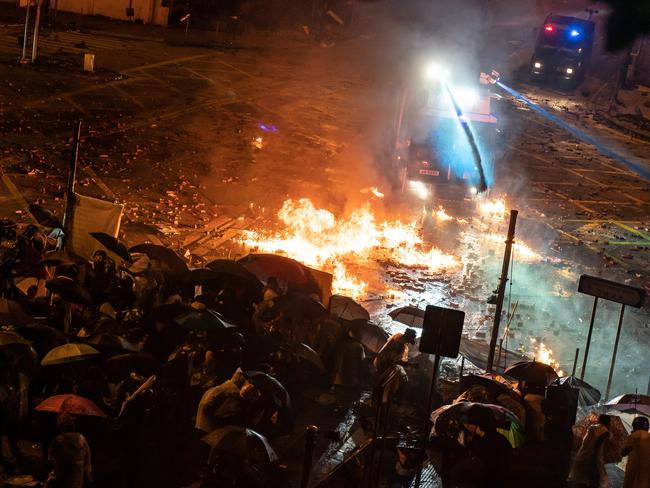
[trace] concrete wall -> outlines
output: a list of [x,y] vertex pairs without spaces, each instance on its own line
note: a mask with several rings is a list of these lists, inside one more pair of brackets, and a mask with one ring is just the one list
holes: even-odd
[[100,15],[116,19],[125,20],[129,20],[126,14],[126,10],[130,3],[134,11],[134,20],[140,20],[148,24],[153,24],[166,26],[168,17],[169,9],[161,6],[162,0],[58,0],[58,7],[59,11],[88,15]]

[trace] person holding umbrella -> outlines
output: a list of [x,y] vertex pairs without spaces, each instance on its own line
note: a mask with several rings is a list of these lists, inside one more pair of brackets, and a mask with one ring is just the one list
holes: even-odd
[[650,423],[647,417],[639,416],[634,419],[632,425],[633,432],[625,441],[622,451],[622,456],[628,456],[628,460],[626,466],[623,488],[645,488],[650,486],[650,434],[648,431],[650,427]]
[[51,471],[45,484],[45,488],[80,488],[89,487],[92,481],[92,471],[89,445],[83,435],[75,431],[74,419],[69,414],[60,414],[57,420],[57,428],[60,433],[50,446],[48,454],[48,461],[52,467]]
[[575,459],[568,478],[571,486],[575,488],[607,488],[609,484],[607,473],[605,469],[605,452],[606,444],[611,437],[609,429],[611,418],[607,415],[600,415],[597,423],[589,427],[583,439]]

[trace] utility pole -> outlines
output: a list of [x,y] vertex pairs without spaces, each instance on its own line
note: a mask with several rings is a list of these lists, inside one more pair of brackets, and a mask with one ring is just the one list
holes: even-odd
[[26,56],[28,40],[29,28],[29,24],[31,8],[31,0],[27,0],[26,10],[25,25],[24,29],[23,44],[21,62],[26,62]]
[[31,62],[34,63],[36,60],[37,55],[38,39],[40,19],[42,0],[36,0],[36,12],[33,41]]
[[486,370],[488,373],[493,371],[493,366],[496,346],[499,333],[499,329],[504,299],[506,284],[508,280],[508,272],[510,267],[510,263],[516,223],[518,212],[517,210],[511,210],[509,226],[504,254],[504,257],[500,279],[497,291],[495,316],[491,334],[490,346],[488,356]]

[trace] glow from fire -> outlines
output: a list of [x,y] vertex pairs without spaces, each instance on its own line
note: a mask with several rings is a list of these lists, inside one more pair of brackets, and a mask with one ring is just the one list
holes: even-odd
[[506,203],[504,198],[499,198],[491,200],[487,200],[480,203],[478,207],[479,213],[484,217],[494,220],[500,221],[504,219],[506,215]]
[[361,189],[361,193],[366,194],[370,194],[378,198],[384,198],[384,193],[381,192],[378,188],[373,186],[374,187],[369,187],[362,190]]
[[333,292],[360,298],[367,292],[368,283],[351,274],[346,266],[346,262],[356,262],[381,261],[399,265],[422,268],[432,272],[450,270],[460,265],[457,258],[425,243],[416,220],[407,223],[396,221],[377,222],[375,216],[368,205],[353,211],[347,218],[337,218],[327,210],[316,208],[310,199],[290,200],[285,201],[277,216],[286,228],[279,232],[267,232],[245,231],[240,240],[246,247],[264,252],[282,254],[305,264],[330,272],[334,275]]
[[[532,249],[527,244],[515,239],[513,247],[514,257],[515,261],[531,263],[542,261],[543,257]],[[497,244],[503,247],[503,244],[506,240],[506,236],[496,233],[483,234],[484,239],[490,244]]]
[[442,206],[439,206],[438,209],[433,212],[434,217],[438,220],[443,221],[448,221],[453,219],[446,211]]
[[530,339],[533,350],[532,353],[535,361],[543,363],[553,367],[553,368],[559,376],[563,376],[564,374],[560,367],[559,363],[553,356],[553,352],[545,343],[541,341],[537,341],[534,337]]

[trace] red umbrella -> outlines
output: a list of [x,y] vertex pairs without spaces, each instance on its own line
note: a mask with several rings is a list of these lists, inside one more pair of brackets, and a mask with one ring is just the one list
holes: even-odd
[[274,277],[282,281],[292,284],[302,285],[311,283],[310,275],[306,268],[299,262],[287,257],[270,254],[250,254],[237,261],[241,264],[261,281],[266,282],[270,277]]
[[73,414],[78,415],[102,417],[106,416],[96,404],[89,399],[72,394],[62,394],[49,397],[38,405],[34,410],[48,412]]

